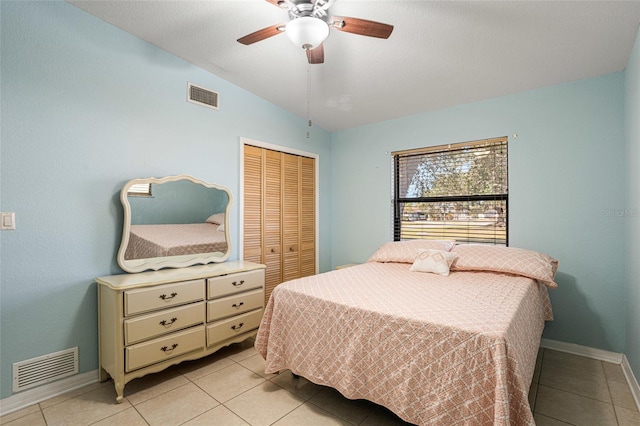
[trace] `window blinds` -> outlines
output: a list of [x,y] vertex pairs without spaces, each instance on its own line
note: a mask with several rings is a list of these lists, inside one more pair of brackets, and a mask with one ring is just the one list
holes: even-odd
[[507,137],[499,138],[392,153],[394,160],[394,237],[395,241],[411,239],[454,239],[461,243],[478,243],[508,245],[508,154]]
[[127,191],[127,195],[132,196],[150,196],[152,195],[151,190],[151,184],[149,183],[142,183],[140,184],[135,184],[131,185]]

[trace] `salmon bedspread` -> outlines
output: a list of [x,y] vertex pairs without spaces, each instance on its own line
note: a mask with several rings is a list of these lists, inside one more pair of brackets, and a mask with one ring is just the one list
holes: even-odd
[[275,288],[266,307],[255,345],[266,361],[265,373],[276,373],[287,369],[317,384],[333,387],[349,399],[365,399],[386,407],[407,422],[423,425],[534,425],[534,419],[527,399],[545,320],[553,319],[546,286],[533,279],[493,272],[453,272],[448,276],[409,271],[410,263],[368,263],[282,283]]

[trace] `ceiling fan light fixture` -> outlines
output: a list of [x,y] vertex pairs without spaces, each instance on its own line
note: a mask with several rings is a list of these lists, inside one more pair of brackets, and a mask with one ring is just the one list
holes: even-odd
[[288,22],[286,26],[286,35],[296,46],[301,47],[306,50],[314,49],[324,42],[329,37],[329,27],[326,22],[318,18],[307,16],[294,19]]

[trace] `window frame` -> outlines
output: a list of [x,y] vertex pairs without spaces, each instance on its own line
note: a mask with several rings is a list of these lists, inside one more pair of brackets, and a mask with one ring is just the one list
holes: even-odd
[[[402,237],[402,205],[410,203],[428,203],[461,202],[495,201],[504,202],[505,206],[504,216],[505,232],[504,246],[509,246],[509,193],[508,188],[509,184],[508,171],[508,136],[465,142],[392,152],[393,176],[393,199],[392,203],[393,215],[393,241],[400,241]],[[430,155],[476,149],[480,150],[487,147],[494,147],[503,145],[506,152],[504,168],[504,173],[506,177],[506,192],[489,194],[472,194],[445,196],[411,197],[400,197],[400,174],[401,160],[422,155]],[[475,243],[482,244],[503,245],[499,239],[494,238],[492,242],[459,241],[458,243],[466,244]]]
[[127,196],[144,197],[152,197],[152,183],[141,183],[139,184],[135,184],[130,186],[127,192]]

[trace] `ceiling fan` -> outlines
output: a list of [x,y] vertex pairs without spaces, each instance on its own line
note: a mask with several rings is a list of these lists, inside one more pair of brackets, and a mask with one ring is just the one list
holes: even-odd
[[323,43],[329,35],[331,27],[341,31],[366,36],[387,39],[393,30],[394,26],[378,22],[358,18],[333,16],[328,18],[328,10],[336,0],[265,0],[289,12],[290,21],[285,23],[270,26],[241,37],[237,41],[245,45],[249,45],[276,35],[285,32],[290,40],[296,45],[305,49],[309,64],[320,64],[324,62],[324,50]]

